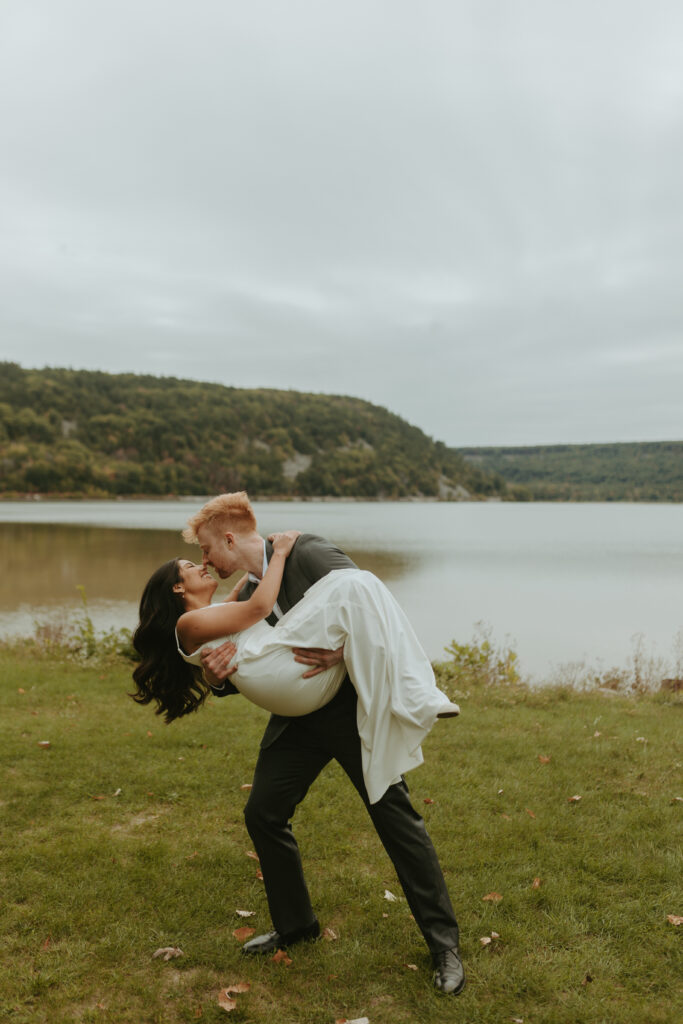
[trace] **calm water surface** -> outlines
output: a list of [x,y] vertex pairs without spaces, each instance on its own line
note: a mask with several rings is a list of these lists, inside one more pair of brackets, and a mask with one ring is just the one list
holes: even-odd
[[[648,652],[672,661],[683,622],[683,506],[610,504],[390,503],[300,502],[255,504],[261,533],[290,527],[324,535],[342,546],[361,567],[374,571],[387,583],[410,617],[430,657],[439,659],[450,640],[469,641],[478,622],[490,626],[494,640],[513,643],[526,673],[539,677],[565,663],[585,660],[599,668],[627,663],[635,634],[643,634]],[[135,624],[137,600],[145,580],[160,563],[176,554],[195,558],[198,549],[186,546],[178,534],[190,514],[203,503],[200,499],[175,502],[66,502],[0,503],[0,550],[5,571],[0,582],[0,635],[31,633],[35,622],[56,618],[79,607],[78,584],[85,587],[92,616],[98,628]]]

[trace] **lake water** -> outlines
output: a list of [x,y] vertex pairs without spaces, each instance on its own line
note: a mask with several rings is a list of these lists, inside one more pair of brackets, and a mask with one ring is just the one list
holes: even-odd
[[[261,533],[293,527],[334,539],[360,566],[379,574],[406,610],[431,659],[439,660],[450,640],[469,641],[478,622],[487,624],[495,642],[509,642],[518,652],[523,673],[539,679],[557,672],[560,666],[584,661],[597,668],[627,665],[636,635],[642,634],[648,654],[665,659],[676,672],[683,624],[683,505],[587,504],[275,502],[254,504]],[[0,551],[5,569],[0,582],[0,636],[32,633],[35,621],[48,621],[80,607],[79,584],[86,588],[90,613],[98,628],[135,624],[138,597],[148,576],[163,561],[175,555],[196,558],[199,549],[186,546],[178,533],[202,499],[168,502],[54,502],[0,503]]]

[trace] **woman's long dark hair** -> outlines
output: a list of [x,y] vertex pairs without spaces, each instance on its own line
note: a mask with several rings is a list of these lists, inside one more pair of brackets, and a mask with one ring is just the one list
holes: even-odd
[[197,710],[204,701],[209,692],[199,669],[186,663],[177,651],[175,632],[176,623],[185,610],[182,595],[173,591],[173,584],[182,581],[178,559],[173,559],[161,566],[150,578],[142,594],[139,613],[140,621],[133,636],[133,644],[141,659],[132,675],[138,690],[130,695],[137,703],[144,704],[156,701],[156,714],[164,714],[166,723]]

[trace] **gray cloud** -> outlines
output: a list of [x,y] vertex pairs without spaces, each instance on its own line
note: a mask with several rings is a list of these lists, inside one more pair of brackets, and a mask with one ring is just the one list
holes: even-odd
[[103,5],[80,0],[32,0],[0,12],[0,356],[29,365],[66,365],[189,376],[240,386],[265,386],[353,394],[387,406],[449,444],[681,438],[683,226],[683,12],[673,0],[563,3],[535,0],[318,3],[128,0]]

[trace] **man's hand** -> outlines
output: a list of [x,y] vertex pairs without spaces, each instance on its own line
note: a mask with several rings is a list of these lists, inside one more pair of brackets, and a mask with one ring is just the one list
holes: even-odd
[[206,648],[200,655],[204,676],[208,684],[219,689],[224,681],[237,670],[237,665],[230,666],[230,662],[238,650],[232,641],[227,641],[214,648]]
[[313,666],[313,668],[303,674],[303,678],[308,678],[316,675],[323,671],[340,663],[343,659],[343,645],[335,650],[329,650],[317,648],[293,648],[293,652],[295,657],[295,661],[299,663]]

